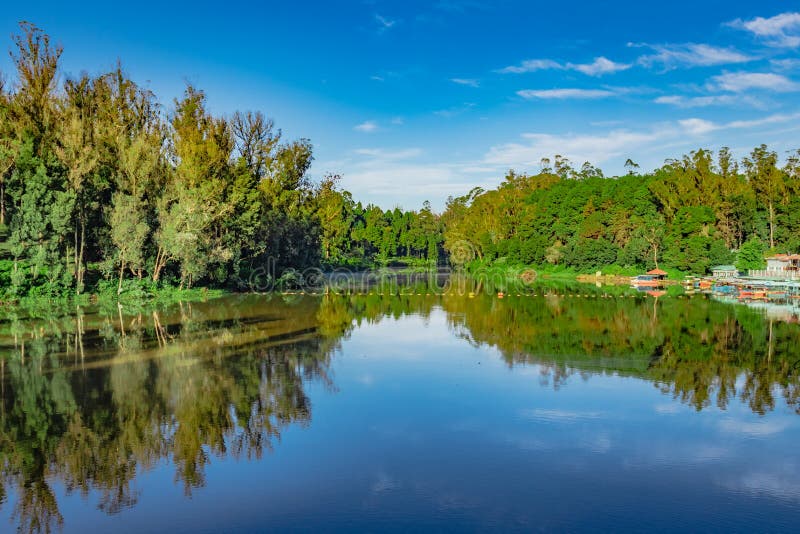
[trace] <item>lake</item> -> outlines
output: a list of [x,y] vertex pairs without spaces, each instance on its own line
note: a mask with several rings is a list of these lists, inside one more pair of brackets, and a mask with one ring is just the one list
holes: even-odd
[[800,514],[800,326],[755,308],[694,296],[665,295],[659,298],[624,290],[571,285],[539,288],[523,294],[428,294],[428,289],[358,295],[244,295],[151,308],[95,306],[70,310],[6,311],[1,324],[0,530],[85,532],[352,531],[505,531],[522,530],[567,531],[647,530],[787,531],[796,528]]

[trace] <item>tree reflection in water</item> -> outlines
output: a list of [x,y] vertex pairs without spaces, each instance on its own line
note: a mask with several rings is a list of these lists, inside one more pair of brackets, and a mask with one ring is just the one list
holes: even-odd
[[542,381],[557,387],[576,374],[586,378],[597,373],[639,377],[698,410],[714,404],[723,409],[737,397],[760,415],[775,408],[778,396],[800,413],[800,365],[795,347],[800,346],[800,326],[767,320],[758,311],[699,298],[606,298],[601,289],[581,289],[590,296],[577,298],[540,290],[537,296],[498,299],[485,296],[469,298],[459,294],[425,296],[424,288],[406,294],[349,296],[342,295],[277,297],[239,296],[157,310],[88,309],[66,314],[55,311],[22,317],[8,314],[0,324],[0,470],[0,499],[14,493],[14,517],[21,531],[41,532],[64,524],[51,483],[58,480],[70,491],[97,498],[99,509],[112,514],[137,503],[134,478],[166,458],[187,495],[205,484],[205,469],[212,457],[261,458],[288,425],[309,425],[313,413],[304,386],[313,380],[335,389],[330,370],[332,355],[354,327],[409,314],[427,316],[436,308],[447,312],[451,333],[477,346],[496,346],[509,366],[537,364],[543,372]]

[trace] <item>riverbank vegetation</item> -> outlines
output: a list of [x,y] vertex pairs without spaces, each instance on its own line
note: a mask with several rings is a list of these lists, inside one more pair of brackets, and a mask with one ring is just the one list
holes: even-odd
[[0,84],[0,299],[12,302],[24,297],[69,298],[88,293],[113,298],[154,295],[168,287],[183,290],[200,287],[233,290],[274,287],[283,275],[307,269],[398,267],[421,269],[448,264],[476,270],[530,265],[539,271],[563,275],[592,272],[630,274],[658,266],[672,273],[705,274],[712,265],[736,263],[742,268],[761,268],[765,250],[786,251],[800,249],[800,153],[790,154],[783,165],[777,153],[762,144],[738,163],[727,148],[714,153],[700,148],[647,174],[639,174],[637,164],[628,160],[629,174],[611,179],[587,162],[577,169],[565,158],[543,159],[539,174],[510,173],[495,190],[475,189],[464,195],[450,198],[443,213],[437,215],[427,202],[418,210],[385,209],[360,203],[340,187],[338,174],[311,180],[313,146],[308,139],[287,139],[263,112],[238,112],[226,117],[211,114],[204,91],[191,85],[168,106],[158,101],[150,90],[130,79],[121,66],[100,75],[67,76],[58,68],[62,50],[39,27],[23,22],[10,52],[16,70],[7,85]]
[[238,112],[227,118],[210,114],[203,91],[191,85],[167,110],[151,91],[128,78],[121,66],[105,74],[60,78],[59,61],[62,49],[37,27],[24,22],[11,52],[16,71],[13,85],[0,86],[0,282],[3,300],[40,296],[51,297],[96,292],[115,294],[151,292],[165,286],[243,289],[250,287],[254,270],[262,283],[289,269],[342,265],[361,267],[398,262],[405,264],[438,259],[438,219],[427,205],[419,211],[384,210],[358,203],[337,187],[338,176],[326,176],[315,184],[307,174],[314,155],[309,139],[285,139],[272,121],[259,112]]
[[532,176],[510,172],[498,189],[487,191],[477,188],[466,195],[450,199],[443,217],[445,249],[466,263],[518,263],[551,269],[566,268],[578,271],[663,268],[684,273],[705,274],[714,265],[733,263],[741,249],[741,268],[761,268],[765,250],[797,250],[800,244],[800,151],[789,155],[784,166],[779,166],[778,154],[763,145],[754,149],[739,165],[725,147],[716,154],[701,148],[679,159],[670,160],[650,174],[639,175],[631,161],[629,175],[606,179],[600,170],[586,164],[578,172],[567,159],[556,156],[554,165],[543,159],[541,172]]

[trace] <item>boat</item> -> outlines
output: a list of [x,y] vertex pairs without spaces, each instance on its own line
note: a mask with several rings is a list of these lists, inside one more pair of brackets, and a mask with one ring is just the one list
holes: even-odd
[[697,283],[696,287],[701,290],[708,290],[712,289],[713,285],[713,281],[706,279],[702,279],[697,282]]
[[767,299],[767,290],[758,290],[752,289],[750,290],[743,290],[739,292],[738,298],[741,300],[763,300]]
[[736,286],[731,284],[725,283],[719,284],[714,284],[712,288],[713,292],[725,295],[737,296],[739,290]]

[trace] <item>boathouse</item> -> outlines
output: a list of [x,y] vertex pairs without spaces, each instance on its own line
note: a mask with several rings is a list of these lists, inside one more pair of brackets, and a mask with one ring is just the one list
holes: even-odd
[[654,269],[647,272],[647,275],[652,277],[653,280],[661,281],[666,279],[668,275],[668,273],[660,269]]
[[731,265],[722,265],[711,268],[713,278],[721,279],[732,278],[738,276],[738,270],[735,266]]
[[765,270],[752,270],[748,272],[751,277],[758,278],[780,280],[795,280],[800,279],[800,254],[776,254],[776,255],[766,258],[767,266]]

